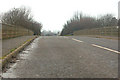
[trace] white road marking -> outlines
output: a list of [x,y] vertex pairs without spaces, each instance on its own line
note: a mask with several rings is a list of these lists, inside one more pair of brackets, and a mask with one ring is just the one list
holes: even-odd
[[64,38],[69,38],[65,36],[64,36]]
[[120,54],[120,52],[115,50],[114,50],[104,47],[98,45],[92,44],[94,46],[100,48],[113,52]]
[[83,42],[83,41],[72,38],[72,40],[74,40],[78,42]]

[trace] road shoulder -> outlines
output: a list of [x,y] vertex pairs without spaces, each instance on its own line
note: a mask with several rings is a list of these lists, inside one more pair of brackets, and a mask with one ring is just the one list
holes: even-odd
[[38,37],[36,36],[35,36],[31,38],[26,41],[17,48],[12,51],[7,55],[1,58],[1,61],[0,66],[1,64],[3,69],[12,59],[16,57],[16,55],[28,45],[36,38]]

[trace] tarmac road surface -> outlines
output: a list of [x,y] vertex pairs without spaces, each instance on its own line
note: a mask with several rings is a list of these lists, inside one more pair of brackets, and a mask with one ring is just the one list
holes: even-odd
[[117,78],[118,76],[118,56],[120,53],[117,51],[118,47],[118,41],[116,40],[105,39],[99,38],[82,37],[78,36],[72,36],[68,37],[62,36],[41,36],[34,40],[34,42],[29,45],[26,49],[19,54],[18,57],[19,58],[16,63],[12,65],[10,69],[7,70],[2,76],[5,78]]

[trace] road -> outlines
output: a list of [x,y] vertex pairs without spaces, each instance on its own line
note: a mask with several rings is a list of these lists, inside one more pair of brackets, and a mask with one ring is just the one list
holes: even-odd
[[117,78],[118,76],[118,56],[119,52],[117,52],[118,46],[118,41],[116,40],[105,39],[99,38],[81,37],[77,36],[73,37],[73,36],[68,37],[62,36],[64,37],[58,36],[50,36],[52,37],[47,36],[45,37],[40,37],[34,40],[34,42],[30,45],[23,51],[18,55],[18,59],[16,63],[12,65],[10,69],[7,70],[7,72],[3,73],[3,77],[6,78]]

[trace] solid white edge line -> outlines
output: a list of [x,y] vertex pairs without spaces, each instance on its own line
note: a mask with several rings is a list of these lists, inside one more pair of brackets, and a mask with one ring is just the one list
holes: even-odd
[[120,52],[115,50],[114,50],[104,47],[98,45],[92,44],[94,46],[100,48],[113,52],[120,54]]
[[73,38],[71,39],[74,40],[78,42],[84,42]]

